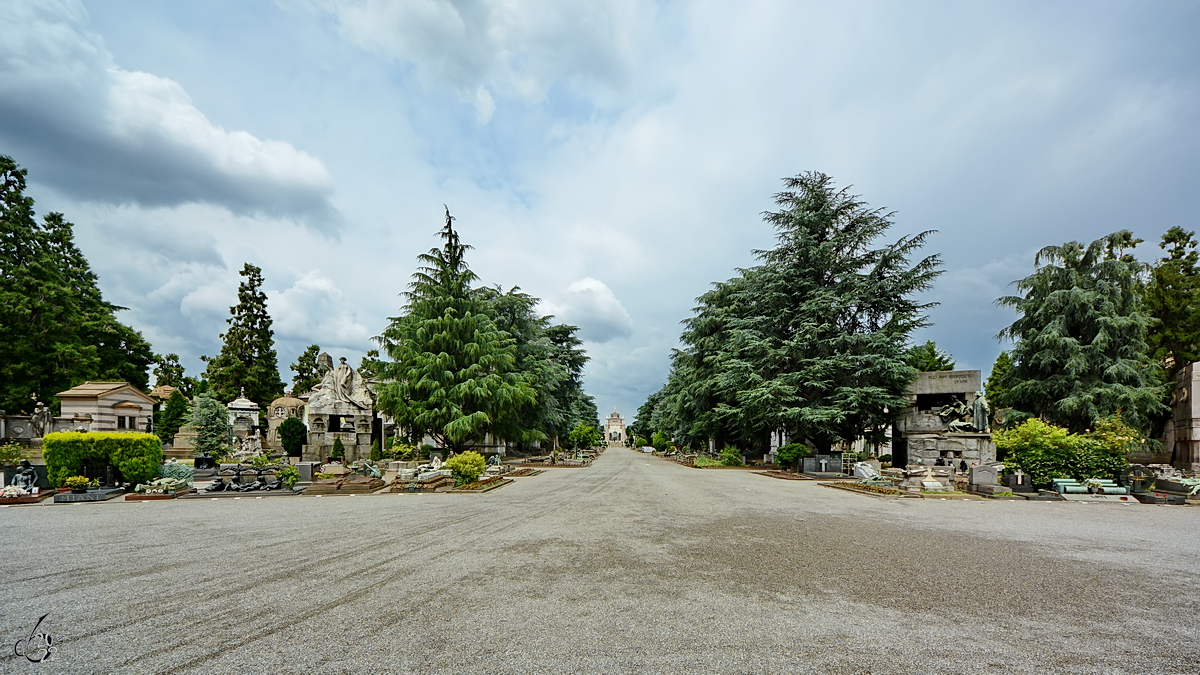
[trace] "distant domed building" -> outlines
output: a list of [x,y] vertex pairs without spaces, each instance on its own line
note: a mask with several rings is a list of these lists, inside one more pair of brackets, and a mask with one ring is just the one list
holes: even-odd
[[243,438],[250,435],[259,424],[259,417],[260,405],[246,398],[243,389],[238,398],[226,405],[229,415],[229,421],[233,429],[234,435]]
[[607,419],[605,425],[605,439],[608,445],[623,445],[626,440],[626,436],[625,423],[619,414],[614,411]]
[[297,418],[303,420],[305,401],[290,395],[286,395],[271,402],[267,410],[268,422],[268,428],[267,441],[272,444],[278,444],[278,428],[287,418]]

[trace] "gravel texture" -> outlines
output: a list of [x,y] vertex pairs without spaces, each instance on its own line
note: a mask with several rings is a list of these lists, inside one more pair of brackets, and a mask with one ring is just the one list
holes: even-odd
[[0,560],[6,595],[0,606],[0,636],[8,646],[26,635],[41,614],[60,649],[54,662],[33,664],[4,648],[0,668],[3,673],[991,673],[1200,673],[1200,510],[1192,507],[881,498],[828,489],[813,482],[776,480],[741,470],[697,470],[623,449],[611,449],[587,469],[553,469],[489,493],[192,500],[0,508],[5,544]]

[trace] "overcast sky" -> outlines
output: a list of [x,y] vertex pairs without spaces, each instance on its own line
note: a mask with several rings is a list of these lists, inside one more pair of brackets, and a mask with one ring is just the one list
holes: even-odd
[[444,204],[450,205],[480,280],[533,293],[558,319],[579,325],[592,358],[584,383],[602,411],[629,415],[666,377],[670,352],[698,295],[753,262],[752,249],[770,247],[774,232],[760,219],[785,176],[818,169],[896,216],[891,237],[934,228],[926,253],[941,253],[946,271],[928,298],[940,302],[920,339],[934,339],[965,367],[987,371],[1002,346],[993,337],[1014,318],[992,303],[1031,270],[1036,249],[1128,228],[1146,240],[1140,255],[1153,258],[1162,232],[1174,225],[1197,230],[1194,201],[1200,192],[1200,2],[1172,2],[654,2],[647,0],[208,0],[204,2],[9,0],[0,4],[0,149],[27,169],[38,212],[65,212],[108,300],[130,308],[121,318],[143,332],[159,353],[176,352],[194,376],[202,354],[216,354],[244,261],[263,267],[283,374],[308,343],[356,363],[398,309],[418,254],[436,245]]

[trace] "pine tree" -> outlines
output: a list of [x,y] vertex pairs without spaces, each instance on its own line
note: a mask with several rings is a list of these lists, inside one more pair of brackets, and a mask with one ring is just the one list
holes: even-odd
[[1002,351],[996,359],[985,385],[985,393],[993,408],[997,409],[1011,407],[1008,394],[1008,390],[1004,383],[1005,379],[1012,368],[1012,361],[1007,351]]
[[322,378],[317,360],[320,353],[320,347],[314,344],[308,346],[305,350],[289,368],[296,373],[293,379],[293,394],[299,396],[310,391],[321,382]]
[[9,157],[0,155],[0,308],[0,345],[0,407],[12,412],[27,411],[34,405],[30,394],[51,403],[53,394],[88,380],[124,380],[143,390],[148,383],[147,368],[153,356],[149,345],[139,333],[117,321],[114,314],[122,308],[104,301],[89,263],[73,242],[73,225],[57,213],[47,214],[39,224],[35,219],[33,199],[24,194],[27,173]]
[[223,346],[218,356],[210,359],[203,357],[207,362],[205,377],[211,385],[213,393],[222,401],[232,401],[244,392],[246,397],[264,407],[283,394],[284,383],[280,380],[271,326],[272,322],[266,307],[266,295],[261,289],[263,278],[259,267],[246,263],[239,274],[247,279],[239,284],[237,305],[230,308],[229,329],[221,335]]
[[795,440],[808,441],[824,452],[834,443],[865,437],[879,441],[895,415],[907,405],[907,390],[915,371],[905,363],[910,333],[928,324],[924,311],[930,306],[913,299],[939,275],[937,255],[909,262],[930,233],[926,232],[873,249],[873,244],[891,226],[890,214],[871,208],[845,188],[837,190],[828,175],[812,172],[785,180],[785,191],[774,196],[781,210],[765,214],[778,233],[776,248],[756,252],[761,262],[700,297],[695,316],[685,322],[684,349],[675,352],[668,381],[653,412],[651,427],[698,446],[713,438],[718,444],[763,445],[769,432],[782,428]]
[[996,303],[1013,308],[1020,316],[997,337],[1012,340],[1013,367],[999,383],[1007,389],[1006,399],[1018,412],[1033,415],[1078,433],[1093,427],[1096,421],[1119,411],[1127,423],[1143,430],[1165,409],[1159,368],[1148,355],[1147,333],[1154,320],[1143,307],[1141,277],[1143,265],[1123,250],[1138,243],[1128,231],[1119,231],[1086,245],[1076,242],[1042,248],[1035,258],[1035,272],[1015,284],[1020,295],[1000,298]]
[[184,367],[179,363],[179,358],[177,354],[171,353],[169,354],[156,356],[153,362],[155,366],[153,372],[155,379],[155,386],[170,386],[182,392],[185,397],[192,397],[196,392],[197,380],[186,376]]
[[461,242],[447,208],[445,225],[440,234],[444,245],[418,257],[422,265],[412,277],[401,317],[395,317],[377,340],[393,362],[384,365],[382,376],[392,381],[380,387],[377,407],[417,438],[430,434],[443,446],[459,451],[482,442],[486,433],[493,432],[505,440],[519,441],[527,438],[518,418],[523,407],[536,402],[536,392],[518,368],[516,340],[496,326],[486,304],[470,286],[477,278],[468,267],[464,256],[469,247]]
[[218,457],[229,450],[232,431],[226,406],[208,393],[202,393],[197,395],[191,414],[190,425],[196,430],[195,450],[198,456],[207,456]]
[[1172,374],[1192,362],[1200,360],[1200,256],[1196,249],[1195,233],[1174,226],[1165,233],[1159,246],[1167,251],[1167,256],[1158,261],[1151,271],[1151,278],[1146,290],[1145,306],[1149,314],[1160,322],[1148,337],[1151,353],[1157,359],[1168,364]]
[[938,348],[935,343],[931,340],[919,345],[915,345],[907,350],[906,362],[918,372],[954,371],[955,363],[952,356]]
[[181,426],[187,421],[190,415],[189,407],[185,398],[181,391],[176,389],[169,398],[156,423],[156,433],[164,443],[172,443]]

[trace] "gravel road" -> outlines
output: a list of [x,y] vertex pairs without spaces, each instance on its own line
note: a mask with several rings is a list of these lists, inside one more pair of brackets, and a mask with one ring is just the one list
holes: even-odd
[[1200,673],[1200,510],[1192,507],[877,498],[735,470],[697,470],[623,449],[611,449],[587,469],[552,469],[490,493],[196,500],[0,508],[4,597],[0,607],[0,631],[7,646],[28,635],[40,615],[59,649],[55,662],[31,663],[4,647],[0,673],[1060,673]]

